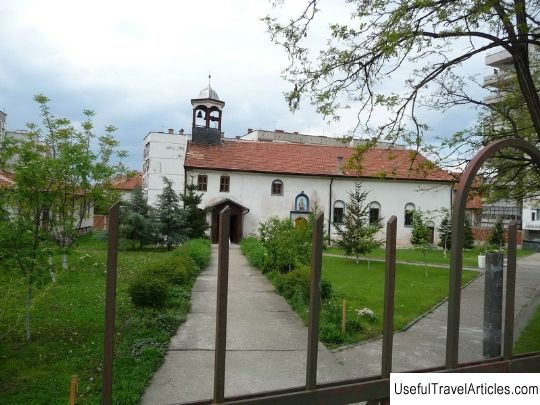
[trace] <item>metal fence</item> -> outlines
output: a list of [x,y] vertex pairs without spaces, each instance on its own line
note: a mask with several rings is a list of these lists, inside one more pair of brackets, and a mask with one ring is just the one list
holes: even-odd
[[[324,217],[322,213],[317,215],[313,225],[310,303],[307,350],[306,381],[305,386],[225,398],[225,377],[229,250],[229,236],[230,212],[227,206],[220,212],[215,350],[214,381],[214,399],[192,402],[188,404],[197,405],[216,403],[237,404],[342,404],[365,402],[369,404],[389,404],[390,388],[389,379],[392,368],[397,219],[393,215],[386,224],[386,247],[382,355],[380,376],[356,379],[324,384],[316,384],[320,307],[321,303],[320,292]],[[475,176],[484,162],[500,150],[509,147],[517,148],[530,155],[540,169],[540,151],[530,144],[521,140],[503,140],[491,144],[482,149],[469,164],[460,179],[453,208],[453,225],[448,304],[446,355],[445,367],[416,370],[414,372],[540,372],[540,352],[514,356],[512,352],[514,324],[517,230],[515,221],[508,228],[508,247],[504,334],[504,343],[502,355],[492,359],[463,364],[458,363],[463,239],[466,201],[468,193]],[[112,375],[117,242],[118,234],[118,205],[111,209],[109,226],[109,247],[104,349],[103,390],[103,404],[112,404]]]

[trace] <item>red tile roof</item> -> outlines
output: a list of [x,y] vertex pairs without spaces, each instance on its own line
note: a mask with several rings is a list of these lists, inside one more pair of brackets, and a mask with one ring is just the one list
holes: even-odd
[[123,176],[113,182],[112,187],[113,189],[124,190],[132,190],[138,187],[142,187],[142,173],[137,173],[132,176]]
[[454,180],[450,174],[435,166],[423,156],[412,151],[403,149],[385,149],[371,148],[363,157],[361,161],[362,168],[359,174],[356,170],[346,170],[342,173],[338,173],[338,158],[342,156],[344,164],[353,154],[356,148],[285,143],[277,143],[238,141],[228,140],[220,145],[206,145],[189,143],[185,163],[185,168],[289,174],[397,179],[402,180],[421,180],[449,182]]
[[4,171],[0,170],[0,187],[4,187],[9,186],[14,184],[13,177],[11,174]]

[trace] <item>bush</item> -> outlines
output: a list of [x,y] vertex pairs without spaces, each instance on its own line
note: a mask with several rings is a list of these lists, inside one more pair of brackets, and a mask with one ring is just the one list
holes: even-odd
[[[299,302],[299,301],[305,305],[309,305],[310,289],[310,269],[306,266],[300,266],[288,273],[282,274],[276,273],[273,278],[275,288],[281,295],[289,301]],[[330,282],[323,278],[321,281],[321,299],[324,300],[330,298],[332,291],[332,287]]]
[[245,238],[241,241],[241,250],[248,260],[249,264],[261,270],[265,271],[267,268],[266,264],[268,256],[266,249],[258,239],[253,237]]
[[187,255],[193,259],[200,270],[205,269],[208,265],[210,260],[211,252],[210,241],[207,239],[193,239],[186,242],[175,251],[174,256],[180,256]]
[[167,300],[168,291],[166,283],[161,278],[154,278],[145,273],[141,273],[141,275],[135,279],[129,287],[128,290],[129,295],[134,305],[141,307],[163,307]]
[[186,285],[191,283],[199,273],[199,268],[194,260],[188,255],[182,256],[174,256],[156,263],[149,267],[145,272],[150,276],[161,280],[168,284]]
[[308,264],[310,260],[311,248],[311,226],[309,221],[307,226],[300,226],[296,227],[291,219],[281,219],[277,217],[272,217],[261,224],[259,230],[261,243],[266,249],[268,257],[265,268],[282,272],[287,272],[292,270],[299,264]]

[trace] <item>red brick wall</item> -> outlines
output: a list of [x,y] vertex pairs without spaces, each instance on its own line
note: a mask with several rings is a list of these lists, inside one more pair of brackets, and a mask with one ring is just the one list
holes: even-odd
[[[475,241],[488,241],[490,232],[491,232],[491,229],[485,228],[474,228],[472,229],[473,233],[473,236]],[[517,243],[518,245],[522,245],[523,241],[523,231],[518,229],[517,234]],[[508,239],[507,230],[505,230],[505,241],[509,240]]]

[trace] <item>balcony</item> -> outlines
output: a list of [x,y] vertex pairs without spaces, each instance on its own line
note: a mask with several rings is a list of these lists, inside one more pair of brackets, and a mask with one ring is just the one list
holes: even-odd
[[498,67],[508,65],[512,63],[512,57],[509,52],[505,50],[501,50],[494,53],[486,55],[485,59],[485,63],[487,66]]

